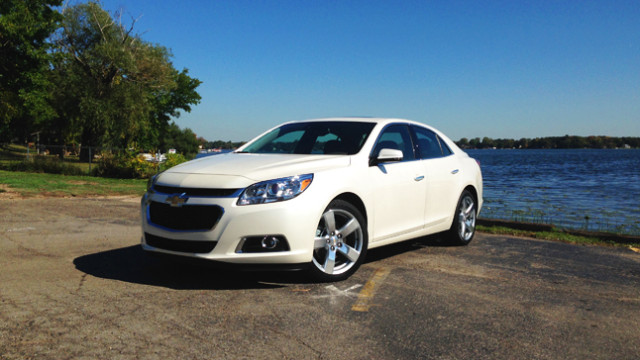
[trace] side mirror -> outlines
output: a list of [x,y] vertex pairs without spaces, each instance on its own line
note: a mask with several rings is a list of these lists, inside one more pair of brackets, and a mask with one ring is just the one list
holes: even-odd
[[403,154],[401,150],[384,148],[379,151],[377,158],[372,158],[369,165],[373,166],[381,163],[390,162],[402,161],[403,158]]

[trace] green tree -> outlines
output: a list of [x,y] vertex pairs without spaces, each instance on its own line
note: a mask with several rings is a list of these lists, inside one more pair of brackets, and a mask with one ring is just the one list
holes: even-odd
[[246,142],[243,141],[237,142],[218,140],[214,140],[216,141],[211,141],[207,142],[202,146],[207,149],[212,149],[216,148],[225,149],[229,150],[236,149],[245,144]]
[[163,135],[160,145],[160,149],[164,152],[167,152],[170,148],[176,149],[177,152],[183,154],[188,158],[194,157],[198,151],[198,148],[200,144],[195,133],[190,128],[182,129],[173,122],[167,126],[167,130]]
[[526,138],[522,138],[515,143],[516,148],[518,148],[525,149],[529,147],[529,142],[530,140]]
[[188,76],[186,69],[179,73],[170,62],[171,53],[164,47],[146,42],[133,32],[135,20],[127,27],[120,21],[122,13],[113,17],[95,2],[90,2],[63,9],[62,29],[54,37],[58,55],[53,65],[53,73],[59,88],[56,92],[55,104],[59,106],[57,119],[51,123],[50,133],[63,129],[56,136],[58,142],[68,142],[71,138],[85,146],[97,146],[123,148],[140,147],[152,148],[159,146],[160,133],[165,130],[171,116],[177,116],[179,110],[190,111],[190,105],[199,103],[200,97],[195,90],[201,82]]
[[160,139],[170,131],[169,123],[172,117],[176,118],[180,116],[180,110],[191,112],[191,104],[198,104],[201,99],[200,95],[196,92],[196,88],[201,84],[200,80],[188,76],[188,70],[184,69],[180,72],[174,70],[172,76],[175,85],[164,89],[160,89],[156,90],[152,99],[153,110],[149,114],[150,128],[146,133],[141,135],[141,146],[149,148],[157,146],[160,146]]
[[61,4],[61,0],[1,0],[0,5],[0,61],[0,141],[7,142],[16,137],[26,139],[38,120],[52,118],[55,113],[49,105],[48,100],[51,93],[49,88],[48,67],[50,55],[48,52],[50,45],[46,40],[57,27],[60,19],[60,14],[51,8]]
[[482,141],[481,146],[483,148],[491,148],[495,146],[494,141],[494,140],[488,137],[484,137]]
[[495,146],[502,149],[508,149],[515,148],[515,140],[511,139],[497,139],[495,142]]
[[469,141],[466,137],[462,137],[456,144],[461,148],[465,148],[469,147]]
[[478,148],[480,144],[481,141],[480,138],[477,137],[470,140],[469,139],[469,143],[470,147],[474,148]]

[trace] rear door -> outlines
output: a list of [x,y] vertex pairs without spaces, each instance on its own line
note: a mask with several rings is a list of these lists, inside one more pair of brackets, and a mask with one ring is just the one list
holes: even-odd
[[443,141],[432,131],[426,128],[413,125],[411,129],[416,145],[416,155],[420,159],[419,163],[425,176],[426,204],[424,218],[425,227],[432,232],[449,229],[451,223],[451,217],[454,213],[459,195],[458,190],[458,174],[460,170],[457,159]]

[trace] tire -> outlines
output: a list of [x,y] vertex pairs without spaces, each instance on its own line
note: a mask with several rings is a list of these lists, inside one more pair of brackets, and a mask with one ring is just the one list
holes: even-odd
[[313,257],[310,268],[310,273],[314,279],[323,282],[341,281],[351,276],[362,263],[367,251],[368,239],[366,223],[360,211],[354,205],[342,200],[334,200],[328,205],[319,221],[315,235]]
[[448,239],[452,245],[468,245],[474,237],[475,233],[477,213],[477,208],[475,198],[468,190],[464,190],[461,195],[458,202],[451,227],[447,234]]

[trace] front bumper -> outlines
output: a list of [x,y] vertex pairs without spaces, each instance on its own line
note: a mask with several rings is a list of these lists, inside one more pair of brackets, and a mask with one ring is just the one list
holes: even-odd
[[[322,210],[308,205],[315,203],[305,199],[307,192],[291,200],[274,203],[240,206],[236,205],[237,197],[191,197],[179,206],[186,207],[192,206],[191,210],[197,207],[220,207],[223,213],[212,228],[195,230],[183,229],[177,230],[154,224],[150,216],[150,207],[152,203],[161,204],[169,204],[173,195],[156,192],[147,192],[143,197],[141,203],[142,235],[142,247],[146,251],[210,260],[227,264],[253,265],[286,264],[291,265],[309,263],[312,259],[314,236]],[[289,246],[289,251],[245,253],[238,252],[238,245],[245,237],[256,237],[276,234],[285,238]],[[177,246],[153,246],[149,244],[163,244],[169,242]],[[191,216],[195,213],[190,211]]]

